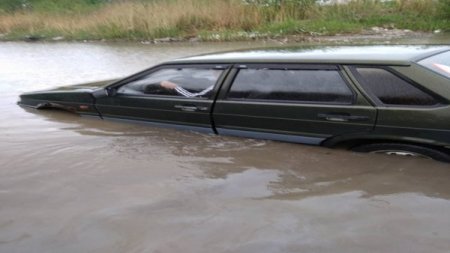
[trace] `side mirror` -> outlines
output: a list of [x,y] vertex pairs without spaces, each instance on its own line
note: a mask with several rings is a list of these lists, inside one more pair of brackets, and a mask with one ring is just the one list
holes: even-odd
[[111,96],[110,93],[113,89],[111,89],[105,88],[107,89],[102,88],[100,89],[94,90],[92,93],[92,94],[95,98],[99,98],[109,96]]
[[115,88],[106,88],[105,91],[106,89],[107,96],[111,97],[116,95],[117,93],[117,89]]

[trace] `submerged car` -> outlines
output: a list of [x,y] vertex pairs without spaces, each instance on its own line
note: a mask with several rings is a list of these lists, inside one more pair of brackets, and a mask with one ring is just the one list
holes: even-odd
[[426,157],[450,162],[450,46],[361,46],[357,47],[327,47],[319,49],[299,49],[291,48],[250,50],[211,54],[179,59],[158,65],[123,79],[63,87],[50,90],[21,94],[18,105],[42,109],[55,108],[106,119],[111,118],[132,121],[143,121],[159,126],[169,126],[220,134],[319,145],[329,147],[343,147],[357,151]]

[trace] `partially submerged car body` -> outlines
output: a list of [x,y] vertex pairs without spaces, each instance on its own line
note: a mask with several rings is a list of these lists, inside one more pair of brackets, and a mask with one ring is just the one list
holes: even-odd
[[[100,82],[60,88],[53,90],[27,93],[20,96],[20,105],[38,108],[59,108],[85,115],[119,119],[143,121],[158,125],[172,126],[215,133],[328,146],[345,146],[356,150],[424,156],[446,161],[450,160],[450,77],[446,75],[445,64],[437,64],[438,70],[431,69],[422,62],[436,56],[447,59],[450,54],[450,48],[438,46],[364,46],[360,47],[333,47],[321,49],[273,49],[242,51],[213,54],[184,58],[161,64],[121,80]],[[165,81],[175,82],[177,87],[169,91],[161,87]]]
[[107,95],[104,90],[108,85],[118,80],[108,80],[60,87],[52,89],[27,93],[21,94],[18,104],[24,106],[39,109],[47,109],[52,108],[65,110],[71,112],[78,113],[82,115],[100,116],[94,105],[95,103],[95,97],[100,93]]

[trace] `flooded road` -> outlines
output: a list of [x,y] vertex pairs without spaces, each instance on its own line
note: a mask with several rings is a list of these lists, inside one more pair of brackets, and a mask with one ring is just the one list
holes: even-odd
[[119,77],[133,73],[165,60],[188,55],[228,49],[271,45],[242,43],[214,44],[138,45],[133,44],[29,43],[0,43],[0,253],[48,252],[254,252],[450,252],[450,168],[448,164],[417,158],[406,158],[364,154],[286,143],[218,136],[91,119],[56,111],[38,111],[21,108],[15,104],[19,93],[67,84]]

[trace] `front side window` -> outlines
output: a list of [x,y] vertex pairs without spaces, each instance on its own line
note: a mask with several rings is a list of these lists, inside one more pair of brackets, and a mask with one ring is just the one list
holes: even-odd
[[337,70],[313,70],[309,69],[305,70],[297,69],[293,70],[285,69],[268,69],[262,68],[260,69],[241,69],[238,73],[231,88],[227,98],[238,99],[245,99],[289,101],[317,102],[334,103],[352,103],[353,99],[353,94]]
[[418,62],[421,65],[438,73],[439,73],[448,78],[450,78],[450,51],[447,51],[442,53],[429,57]]
[[208,98],[212,93],[214,86],[223,70],[200,68],[163,68],[143,77],[125,84],[118,89],[118,93],[136,95],[160,95],[177,96],[193,98]]
[[358,67],[352,69],[358,81],[363,87],[367,91],[373,96],[383,103],[389,105],[414,105],[425,106],[436,105],[438,102],[433,97],[401,78],[387,70],[382,68]]

